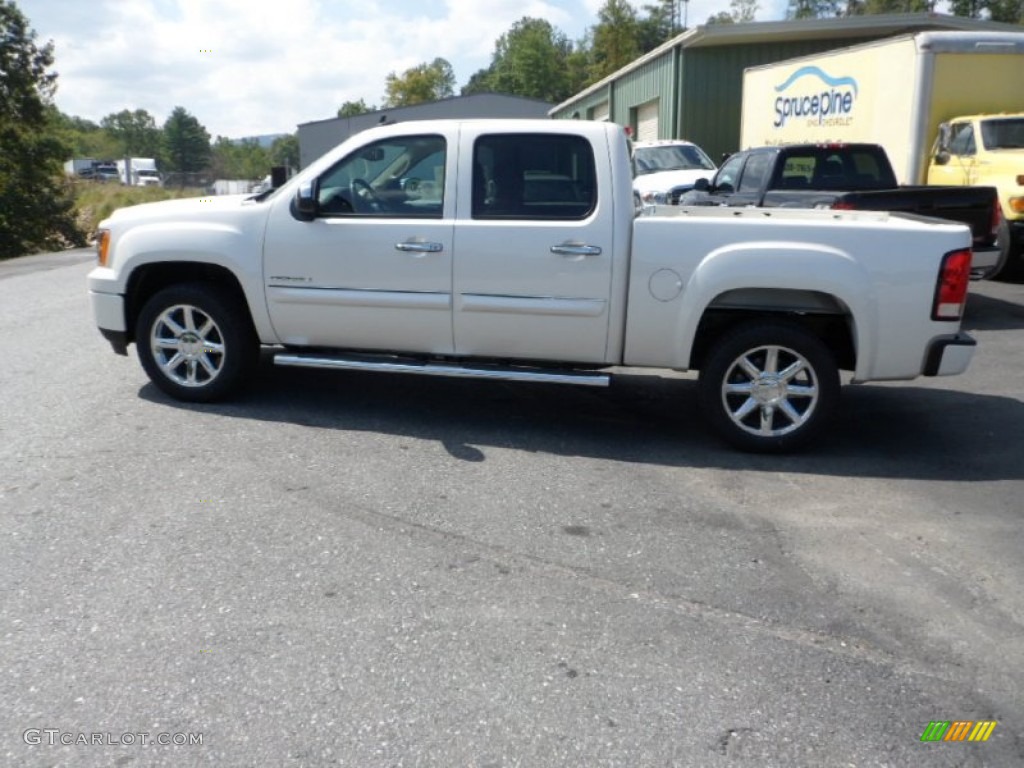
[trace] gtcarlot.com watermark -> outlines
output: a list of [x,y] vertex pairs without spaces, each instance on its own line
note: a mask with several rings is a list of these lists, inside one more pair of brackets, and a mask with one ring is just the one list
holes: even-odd
[[127,732],[117,733],[112,731],[98,732],[72,732],[51,728],[31,728],[23,731],[22,738],[25,744],[32,746],[134,746],[138,745],[145,746],[155,745],[166,746],[190,746],[203,745],[204,733],[173,733]]

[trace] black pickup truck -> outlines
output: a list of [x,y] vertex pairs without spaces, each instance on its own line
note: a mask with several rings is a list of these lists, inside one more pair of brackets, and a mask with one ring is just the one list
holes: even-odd
[[994,270],[999,259],[995,239],[1001,216],[996,189],[992,187],[934,186],[899,186],[884,148],[874,144],[803,144],[749,149],[734,154],[725,161],[711,181],[699,179],[692,190],[679,197],[679,205],[716,205],[742,207],[824,208],[887,211],[914,214],[960,222],[970,226],[974,242],[973,276],[982,277]]

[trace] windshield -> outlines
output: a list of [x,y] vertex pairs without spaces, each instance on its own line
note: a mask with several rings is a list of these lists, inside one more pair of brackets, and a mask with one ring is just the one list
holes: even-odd
[[986,150],[1012,149],[1019,149],[1024,148],[1024,117],[989,119],[981,121],[981,131],[983,144]]
[[665,145],[661,146],[636,148],[634,156],[637,174],[641,175],[658,172],[682,170],[704,170],[713,171],[717,168],[704,152],[698,147],[694,145]]

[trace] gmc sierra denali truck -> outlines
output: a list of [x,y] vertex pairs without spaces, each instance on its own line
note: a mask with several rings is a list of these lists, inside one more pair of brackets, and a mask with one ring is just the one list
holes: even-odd
[[267,346],[279,365],[606,386],[616,365],[699,371],[701,408],[721,435],[744,450],[791,450],[821,433],[838,404],[841,369],[857,382],[958,374],[967,368],[976,342],[959,330],[971,263],[971,234],[963,225],[930,223],[880,212],[665,208],[657,215],[636,217],[628,143],[621,127],[596,121],[449,121],[403,122],[358,133],[279,188],[254,196],[171,201],[120,209],[100,225],[97,266],[87,280],[98,329],[122,355],[133,342],[146,373],[161,390],[184,401],[209,401],[230,395],[246,382]]

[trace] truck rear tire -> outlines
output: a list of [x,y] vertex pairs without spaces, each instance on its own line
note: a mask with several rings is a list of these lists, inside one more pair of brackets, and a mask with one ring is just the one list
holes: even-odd
[[250,376],[258,363],[259,343],[246,311],[222,289],[206,283],[188,283],[170,286],[158,292],[147,301],[138,317],[135,338],[140,362],[153,383],[163,391],[176,399],[191,402],[208,402],[224,398],[237,390]]
[[991,275],[991,279],[1009,282],[1019,282],[1024,280],[1024,244],[1014,241],[1011,236],[1009,223],[1003,218],[997,231],[996,243],[1000,249],[1000,256],[996,267]]
[[831,352],[821,340],[798,325],[779,321],[747,323],[735,328],[718,341],[700,371],[699,388],[702,409],[714,430],[729,443],[743,450],[768,453],[792,451],[814,439],[826,426],[837,407],[840,387],[838,368]]

